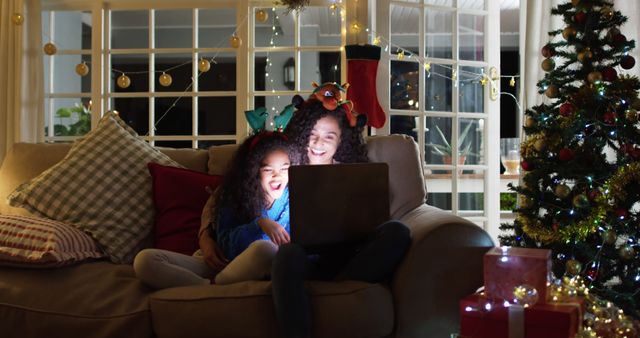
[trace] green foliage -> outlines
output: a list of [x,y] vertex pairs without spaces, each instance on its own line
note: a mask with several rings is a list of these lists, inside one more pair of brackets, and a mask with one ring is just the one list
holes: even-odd
[[[441,139],[442,143],[438,144],[430,143],[426,145],[432,148],[432,153],[443,156],[447,156],[452,157],[453,149],[446,137],[439,127],[435,124],[435,128],[439,135]],[[470,151],[471,147],[471,142],[468,142],[465,147],[465,140],[471,129],[476,123],[469,123],[460,135],[459,140],[459,144],[460,148],[465,148],[459,152],[459,156],[466,156],[470,154],[473,155]]]
[[[57,110],[54,117],[61,123],[54,124],[54,136],[82,136],[89,132],[91,127],[91,112],[89,108],[80,103],[76,103],[75,107],[64,107]],[[72,123],[69,123],[72,119],[76,121]]]
[[503,211],[511,211],[516,209],[517,194],[515,193],[500,193],[500,210]]

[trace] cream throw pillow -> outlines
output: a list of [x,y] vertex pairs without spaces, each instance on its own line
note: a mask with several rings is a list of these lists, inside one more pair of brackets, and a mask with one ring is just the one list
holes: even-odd
[[35,178],[21,185],[8,197],[10,205],[27,209],[34,214],[74,225],[79,229],[88,233],[97,241],[114,263],[131,263],[136,253],[146,246],[153,224],[154,212],[152,196],[152,184],[146,163],[153,162],[169,166],[179,166],[176,162],[137,137],[136,133],[114,113],[107,113],[101,120],[97,127],[80,140],[76,141],[64,159]]

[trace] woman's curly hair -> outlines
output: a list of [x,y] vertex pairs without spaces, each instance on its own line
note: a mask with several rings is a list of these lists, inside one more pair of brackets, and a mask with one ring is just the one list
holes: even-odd
[[230,208],[240,222],[249,222],[259,216],[266,206],[266,193],[260,184],[260,168],[267,155],[278,150],[286,152],[291,160],[291,147],[285,135],[279,132],[261,132],[247,138],[238,148],[233,156],[220,187],[216,192],[216,206]]
[[312,130],[319,119],[328,116],[334,117],[338,122],[341,132],[341,139],[334,157],[335,160],[341,163],[349,163],[368,162],[366,146],[362,137],[363,123],[359,123],[354,127],[350,127],[346,116],[347,112],[340,106],[334,110],[328,110],[323,107],[322,102],[315,100],[306,100],[294,114],[284,132],[288,137],[293,149],[293,156],[291,159],[294,164],[308,164],[309,160],[307,151]]

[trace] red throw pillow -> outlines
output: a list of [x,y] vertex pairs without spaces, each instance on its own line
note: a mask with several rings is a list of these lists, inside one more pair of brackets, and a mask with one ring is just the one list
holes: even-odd
[[222,180],[222,176],[212,175],[181,168],[160,165],[155,163],[147,163],[153,182],[153,199],[155,208],[154,247],[161,249],[177,252],[189,255],[193,254],[199,247],[197,238],[202,210],[209,197],[209,193],[204,188],[209,185],[214,191]]

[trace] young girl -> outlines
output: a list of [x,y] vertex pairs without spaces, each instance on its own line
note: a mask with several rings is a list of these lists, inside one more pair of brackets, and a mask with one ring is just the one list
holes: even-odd
[[[303,282],[308,279],[325,280],[355,280],[376,283],[389,279],[410,244],[410,234],[408,229],[403,223],[396,221],[388,221],[381,225],[365,240],[356,244],[336,243],[336,245],[325,249],[322,254],[309,255],[304,248],[294,243],[285,244],[280,247],[273,261],[271,275],[274,306],[281,332],[284,337],[310,337],[312,332],[312,307]],[[293,117],[285,131],[294,148],[295,164],[324,164],[368,162],[366,148],[362,136],[365,119],[361,116],[354,118],[348,108],[341,105],[332,110],[313,97],[303,103]]]
[[289,145],[284,135],[280,133],[262,132],[248,138],[241,144],[236,152],[221,186],[215,191],[215,215],[217,227],[208,229],[227,260],[232,261],[217,274],[203,258],[196,255],[190,256],[159,249],[147,249],[140,252],[134,260],[134,269],[138,277],[147,284],[159,289],[171,287],[201,284],[209,284],[214,275],[216,284],[227,284],[247,280],[262,279],[270,274],[271,262],[279,246],[289,242],[289,210],[288,191]]

